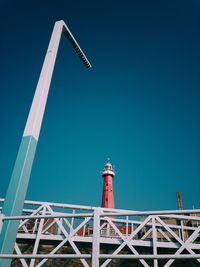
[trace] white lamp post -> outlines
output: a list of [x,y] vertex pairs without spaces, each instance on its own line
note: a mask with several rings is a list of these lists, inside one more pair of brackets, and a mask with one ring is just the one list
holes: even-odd
[[[21,215],[27,190],[33,162],[35,154],[45,108],[49,90],[53,72],[61,36],[62,32],[63,32],[87,68],[91,68],[91,65],[70,31],[63,20],[56,22],[52,34],[38,82],[33,100],[27,121],[18,153],[15,164],[3,207],[2,213],[7,216],[12,216]],[[19,221],[4,221],[0,236],[0,253],[5,254],[12,254],[13,252],[19,224]],[[0,259],[0,266],[5,267],[10,266],[11,260]]]

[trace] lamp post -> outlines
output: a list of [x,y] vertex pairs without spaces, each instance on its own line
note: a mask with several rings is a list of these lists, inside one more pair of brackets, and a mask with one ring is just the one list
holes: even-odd
[[[91,69],[91,65],[67,26],[63,20],[60,20],[55,23],[54,27],[42,68],[36,89],[27,121],[20,146],[7,192],[2,210],[2,214],[9,216],[21,215],[27,190],[32,167],[40,132],[43,117],[51,81],[59,45],[62,32],[66,36],[69,41],[86,67]],[[19,221],[4,221],[0,236],[0,254],[12,254],[14,249],[15,242],[19,225]],[[10,266],[12,260],[8,259],[9,260],[0,260],[0,267],[5,267]]]

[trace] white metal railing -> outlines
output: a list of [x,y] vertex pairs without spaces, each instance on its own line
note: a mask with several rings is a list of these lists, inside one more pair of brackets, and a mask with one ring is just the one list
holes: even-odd
[[[168,267],[176,260],[195,260],[197,266],[200,266],[200,210],[193,210],[149,211],[145,212],[110,209],[110,210],[101,208],[75,205],[43,202],[27,201],[26,200],[22,216],[6,216],[0,215],[0,226],[7,221],[20,220],[19,229],[15,246],[15,254],[9,255],[0,255],[0,258],[10,258],[21,261],[21,266],[42,266],[50,259],[79,259],[83,266],[102,267],[108,266],[112,260],[126,259],[137,260],[144,266],[149,267],[149,260],[152,261],[151,266],[161,266]],[[31,244],[33,253],[30,254],[22,249],[22,243]],[[48,244],[51,249],[44,253],[40,249],[42,244]],[[81,249],[80,244],[88,245],[89,253],[87,254]],[[107,254],[100,248],[109,244]],[[147,253],[143,254],[138,253],[138,247],[141,252],[143,247]],[[67,254],[73,249],[73,254]],[[158,252],[162,249],[162,255]],[[62,249],[66,252],[60,253]],[[67,253],[65,249],[70,249]],[[1,204],[4,201],[0,199]],[[31,259],[32,265],[29,264]]]

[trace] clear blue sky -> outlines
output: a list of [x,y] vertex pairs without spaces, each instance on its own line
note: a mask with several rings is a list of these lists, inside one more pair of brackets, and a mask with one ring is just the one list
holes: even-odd
[[200,207],[200,107],[199,103],[200,93],[200,2],[196,0],[177,0],[91,1],[69,1],[60,0],[54,1],[12,1],[0,0],[0,31],[1,35],[0,50],[0,115],[1,127],[0,136],[1,140],[0,159],[0,195],[4,198],[11,174],[44,57],[55,21],[62,19],[66,22],[90,60],[93,66],[91,70],[85,69],[65,38],[61,42],[50,92],[27,195],[27,199],[101,206],[102,180],[100,173],[107,157],[110,157],[117,174],[114,180],[115,202],[117,208],[141,210],[172,209],[177,207],[175,192],[181,190],[185,208]]

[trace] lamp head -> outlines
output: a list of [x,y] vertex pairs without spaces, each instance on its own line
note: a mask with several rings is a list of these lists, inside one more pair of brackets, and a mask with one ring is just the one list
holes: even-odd
[[63,32],[71,44],[74,49],[85,66],[86,68],[90,68],[92,67],[89,61],[82,50],[77,42],[73,36],[69,29],[63,21],[64,26],[63,24]]

